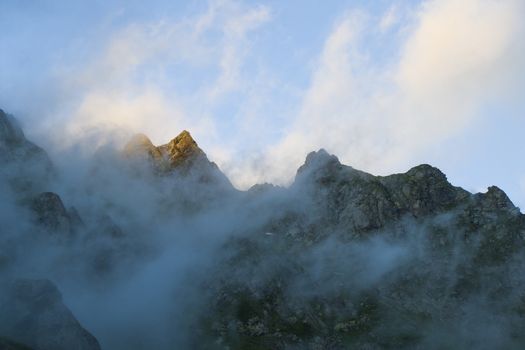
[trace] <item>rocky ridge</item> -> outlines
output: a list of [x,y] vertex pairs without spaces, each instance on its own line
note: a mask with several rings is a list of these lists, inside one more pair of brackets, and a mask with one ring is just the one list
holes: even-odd
[[[15,119],[0,110],[0,180],[12,197],[12,204],[29,213],[29,223],[20,222],[20,227],[24,227],[28,224],[34,224],[33,233],[39,233],[33,237],[19,233],[21,242],[27,239],[45,241],[47,237],[56,245],[71,241],[73,236],[85,230],[81,217],[74,207],[66,208],[60,196],[46,190],[56,178],[56,171],[48,155],[44,150],[27,139]],[[74,349],[95,350],[100,349],[98,342],[89,332],[84,329],[62,301],[62,297],[56,286],[50,280],[26,279],[14,279],[0,275],[0,316],[0,349],[21,349],[44,350]],[[0,272],[7,271],[22,258],[20,242],[8,240],[0,251]],[[0,231],[3,235],[12,234],[10,227],[3,227]],[[90,254],[97,254],[98,247]]]
[[30,141],[26,139],[25,135],[15,119],[0,109],[0,177],[3,177],[18,193],[25,194],[41,190],[47,186],[54,175],[55,171],[52,163],[46,152],[41,148]]
[[[363,349],[520,348],[525,342],[525,286],[523,253],[525,249],[525,217],[500,188],[493,186],[485,193],[474,194],[451,184],[440,170],[427,164],[417,166],[401,174],[375,176],[340,163],[337,157],[321,150],[309,154],[289,188],[258,184],[246,192],[236,191],[227,178],[206,155],[186,130],[166,144],[156,147],[144,134],[135,135],[122,152],[135,182],[149,191],[159,191],[160,202],[147,202],[164,212],[150,220],[156,227],[179,216],[185,219],[211,212],[220,224],[232,230],[201,277],[199,309],[177,310],[183,314],[195,315],[189,349]],[[97,349],[99,344],[75,319],[63,303],[56,287],[46,280],[19,280],[10,287],[3,304],[10,321],[0,327],[0,343],[15,348],[27,345],[34,349],[59,348],[58,339],[70,348]],[[107,215],[98,215],[95,228],[83,223],[83,213],[68,209],[58,194],[46,191],[45,186],[19,186],[8,178],[7,184],[24,194],[18,202],[32,213],[35,225],[55,235],[71,237],[64,245],[79,243],[88,251],[79,255],[94,260],[97,274],[109,273],[124,260],[122,252],[137,243]],[[15,163],[19,170],[28,166],[27,149],[37,150],[38,159],[49,159],[43,150],[29,142],[10,117],[1,112],[0,117],[0,141],[5,152],[0,160],[10,168]],[[112,212],[125,212],[126,208],[109,202]],[[232,220],[242,221],[241,227],[226,225]],[[213,236],[214,224],[205,226]]]
[[138,134],[132,137],[124,148],[123,153],[127,158],[140,162],[145,160],[151,165],[155,172],[161,175],[175,175],[181,177],[191,178],[201,183],[232,188],[231,184],[227,177],[220,171],[217,165],[209,160],[206,155],[197,144],[188,131],[184,130],[177,136],[166,144],[158,146],[154,146],[150,139],[145,134]]
[[[519,348],[525,341],[521,334],[525,326],[523,316],[525,279],[514,274],[523,269],[522,256],[525,251],[525,217],[500,189],[494,186],[485,193],[473,194],[450,184],[440,170],[428,165],[416,166],[405,173],[381,177],[368,174],[340,164],[336,157],[322,151],[310,153],[298,171],[287,200],[279,207],[278,214],[265,227],[230,241],[232,256],[226,259],[211,273],[217,276],[211,311],[201,321],[215,337],[216,348],[245,349],[336,349],[359,348],[373,349],[466,348]],[[484,341],[477,335],[487,327],[481,319],[474,321],[477,310],[483,310],[488,318],[512,318],[512,325],[504,325],[506,336],[488,335]],[[465,333],[448,326],[469,322],[471,329]],[[470,310],[465,309],[466,303],[479,305]],[[445,333],[446,337],[433,339],[438,333]]]

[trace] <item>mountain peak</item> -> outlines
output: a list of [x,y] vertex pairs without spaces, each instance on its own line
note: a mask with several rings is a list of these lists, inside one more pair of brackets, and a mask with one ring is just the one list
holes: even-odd
[[322,148],[317,151],[310,152],[307,156],[303,165],[298,169],[297,173],[301,173],[308,170],[314,170],[325,167],[330,166],[337,166],[341,164],[336,156],[328,153],[325,149]]
[[3,174],[7,176],[13,189],[19,194],[29,195],[33,192],[41,192],[45,187],[54,175],[54,167],[46,152],[41,148],[30,141],[26,139],[25,135],[16,119],[11,115],[0,109],[0,168]]
[[166,145],[168,150],[170,154],[188,154],[193,152],[198,151],[202,152],[198,146],[198,145],[191,135],[187,130],[183,130],[180,134],[173,139]]
[[178,136],[173,139],[167,144],[159,147],[162,154],[166,156],[169,161],[171,166],[175,167],[180,164],[188,158],[192,158],[196,156],[205,156],[204,152],[200,149],[198,145],[191,135],[187,130],[183,130]]
[[432,166],[428,164],[420,164],[410,169],[406,174],[413,177],[417,179],[429,178],[433,178],[438,180],[447,181],[447,177],[441,170],[436,167]]
[[0,142],[7,144],[17,144],[25,142],[25,137],[23,132],[17,122],[13,117],[6,113],[0,108]]
[[133,136],[124,148],[123,152],[126,157],[136,157],[149,159],[162,171],[169,171],[179,166],[187,160],[194,160],[197,158],[206,158],[205,154],[200,148],[187,130],[183,130],[182,132],[166,144],[159,146],[155,146],[149,138],[144,134],[140,133]]
[[517,209],[507,195],[503,190],[496,186],[489,186],[486,193],[482,194],[483,202],[484,200],[485,205],[490,207],[494,209],[508,209],[512,210]]
[[190,132],[186,130],[182,130],[179,134],[175,139],[188,139],[194,142],[195,142],[193,138],[192,137]]

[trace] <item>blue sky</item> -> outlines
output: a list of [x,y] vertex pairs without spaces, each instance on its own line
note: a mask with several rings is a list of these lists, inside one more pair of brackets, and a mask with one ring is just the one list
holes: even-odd
[[157,143],[164,143],[184,129],[190,130],[203,149],[232,179],[238,187],[245,188],[257,182],[289,183],[307,152],[323,147],[347,164],[379,175],[403,171],[423,161],[437,166],[447,174],[451,182],[472,191],[482,191],[493,183],[504,189],[518,206],[525,207],[525,163],[523,159],[525,120],[525,56],[525,3],[521,0],[336,1],[239,1],[227,0],[193,1],[29,1],[3,0],[0,4],[0,107],[20,118],[30,136],[50,148],[56,157],[71,145],[89,145],[91,150],[106,142],[121,143],[134,132],[145,132]]

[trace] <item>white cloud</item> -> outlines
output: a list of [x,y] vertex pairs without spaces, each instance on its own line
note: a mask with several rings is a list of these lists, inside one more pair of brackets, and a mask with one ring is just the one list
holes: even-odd
[[[518,0],[439,0],[424,2],[414,14],[411,23],[400,28],[400,32],[381,40],[401,40],[397,50],[385,64],[377,64],[380,60],[367,44],[369,33],[377,32],[373,27],[386,28],[394,18],[383,18],[378,23],[359,13],[349,13],[337,22],[326,41],[294,124],[280,144],[270,148],[265,158],[263,168],[272,170],[264,178],[274,181],[290,179],[308,151],[323,147],[336,154],[346,163],[362,169],[382,173],[403,170],[415,159],[428,149],[459,133],[481,116],[484,108],[503,102],[519,85],[524,86],[525,56],[524,38],[525,24],[520,17],[525,11],[525,3]],[[246,178],[259,178],[258,174],[246,175],[254,169],[247,167],[244,173]]]
[[251,31],[256,29],[261,25],[270,19],[270,10],[266,7],[258,6],[237,15],[231,17],[226,20],[223,26],[224,41],[221,51],[220,63],[221,73],[214,85],[209,92],[210,96],[215,99],[228,92],[239,87],[241,83],[240,71],[246,54],[247,49],[246,35]]
[[[215,120],[211,116],[213,106],[221,96],[242,87],[243,82],[240,71],[249,48],[248,34],[270,19],[270,12],[265,6],[246,6],[235,1],[215,0],[210,2],[206,11],[193,17],[131,24],[116,32],[111,34],[104,49],[89,62],[79,67],[73,67],[63,73],[65,90],[75,92],[76,102],[69,113],[64,113],[64,127],[72,142],[77,142],[89,130],[106,131],[112,138],[117,134],[140,132],[146,133],[156,142],[164,142],[186,127],[203,139],[215,137]],[[192,79],[202,71],[207,71],[206,79]],[[194,86],[177,90],[176,84]]]
[[[190,129],[213,159],[217,161],[239,187],[247,187],[256,182],[269,181],[282,184],[290,181],[307,152],[323,147],[338,155],[343,162],[368,171],[383,173],[405,169],[413,159],[473,124],[486,106],[507,102],[523,105],[519,91],[525,88],[525,23],[519,18],[525,11],[525,3],[520,0],[431,0],[414,8],[391,6],[382,16],[374,17],[363,12],[349,11],[337,20],[321,49],[299,103],[281,107],[295,117],[287,129],[278,131],[283,137],[279,142],[249,156],[243,153],[250,141],[266,136],[265,106],[276,102],[263,100],[271,96],[268,91],[283,83],[263,70],[250,71],[249,76],[243,69],[250,56],[252,35],[271,19],[273,13],[268,7],[247,5],[236,1],[213,0],[203,13],[184,18],[132,24],[111,35],[104,50],[85,66],[69,70],[66,89],[78,92],[72,119],[64,119],[74,136],[88,129],[112,128],[132,132],[145,132],[156,142],[164,142],[183,128]],[[214,113],[234,94],[243,94],[238,100],[239,122]],[[227,122],[243,132],[242,141],[232,142],[217,134],[217,124]],[[182,92],[177,87],[177,81],[185,86]],[[274,129],[285,128],[277,124]]]
[[393,4],[383,15],[380,19],[379,22],[379,27],[380,31],[385,32],[392,28],[392,27],[398,23],[400,19],[399,16],[399,9],[397,4]]
[[[439,140],[463,128],[476,116],[479,109],[489,100],[497,100],[501,83],[501,78],[509,74],[507,62],[517,55],[523,56],[523,45],[519,47],[524,30],[521,14],[525,9],[524,3],[520,1],[465,0],[460,2],[449,0],[427,2],[422,8],[417,25],[413,33],[404,45],[400,63],[396,73],[396,79],[403,101],[401,108],[400,125],[403,129],[402,137],[409,137],[412,143],[422,144]],[[509,86],[503,86],[504,90],[508,91]]]

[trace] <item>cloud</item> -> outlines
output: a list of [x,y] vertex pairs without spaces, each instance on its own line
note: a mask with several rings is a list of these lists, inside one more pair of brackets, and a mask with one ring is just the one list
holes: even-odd
[[270,12],[268,8],[259,5],[240,14],[227,19],[223,26],[224,39],[220,57],[220,68],[221,72],[214,85],[209,92],[211,97],[215,98],[239,87],[242,79],[240,71],[242,67],[242,63],[248,49],[246,42],[246,35],[251,31],[256,29],[262,24],[266,22],[270,19]]
[[[511,0],[500,1],[480,0],[454,1],[425,1],[416,9],[405,9],[405,13],[393,12],[377,19],[362,12],[351,11],[341,17],[326,40],[305,92],[294,123],[280,143],[270,148],[264,160],[265,168],[271,169],[269,179],[275,181],[290,179],[307,152],[322,147],[338,155],[346,163],[365,170],[382,173],[403,170],[431,148],[458,134],[484,116],[484,110],[492,106],[508,102],[509,96],[515,96],[514,103],[522,103],[514,91],[525,82],[523,75],[525,68],[525,46],[522,39],[525,32],[525,26],[520,18],[525,9],[524,2]],[[383,30],[394,23],[394,14],[410,20],[392,34]],[[388,49],[382,51],[376,47],[385,45]]]
[[379,22],[379,29],[383,32],[387,31],[393,27],[394,25],[398,23],[400,19],[398,13],[399,9],[397,4],[394,4],[384,13]]
[[[218,1],[210,1],[206,10],[196,15],[173,19],[163,18],[152,21],[131,23],[111,34],[100,52],[94,54],[87,62],[64,68],[61,73],[61,83],[66,96],[71,100],[70,108],[52,127],[63,124],[64,131],[72,142],[78,142],[83,136],[98,132],[106,133],[112,138],[117,134],[123,135],[138,132],[145,132],[156,142],[165,142],[183,129],[190,129],[202,139],[213,139],[216,135],[216,118],[212,117],[215,106],[228,94],[242,88],[244,82],[240,72],[249,49],[248,34],[270,19],[269,8],[262,6],[246,6],[235,1]],[[59,140],[63,147],[65,140]],[[102,137],[100,143],[106,142]]]
[[400,111],[402,116],[401,125],[405,134],[417,144],[437,141],[463,128],[478,115],[479,109],[485,105],[488,100],[498,100],[501,92],[505,93],[515,86],[501,79],[513,74],[517,67],[509,66],[508,62],[524,55],[524,47],[520,42],[525,29],[519,15],[525,8],[523,2],[507,1],[468,0],[463,2],[451,1],[434,1],[425,3],[422,7],[413,33],[404,44],[400,62],[397,68],[395,80],[400,89],[403,100]]
[[[517,0],[426,1],[410,6],[399,2],[376,13],[350,9],[335,20],[318,54],[299,71],[284,75],[275,67],[274,45],[264,46],[265,52],[258,47],[261,32],[276,42],[275,36],[291,29],[278,22],[279,30],[271,31],[270,21],[279,20],[280,12],[265,6],[228,0],[214,0],[193,14],[176,17],[169,12],[140,20],[135,18],[93,40],[97,42],[91,54],[58,70],[61,108],[54,122],[46,115],[42,116],[42,124],[59,134],[61,127],[69,137],[55,138],[57,146],[68,146],[88,136],[91,145],[94,134],[103,134],[96,143],[123,141],[130,133],[145,132],[157,143],[165,142],[183,129],[189,129],[202,147],[227,173],[238,187],[246,188],[257,182],[289,183],[308,152],[322,147],[339,156],[343,162],[371,172],[384,173],[403,170],[422,158],[428,161],[429,149],[435,149],[474,124],[496,106],[511,105],[524,109],[521,95],[525,80],[525,25],[518,16],[525,11],[525,3]],[[295,81],[291,76],[310,74]],[[293,32],[285,43],[293,43]],[[503,118],[491,112],[490,118]]]

